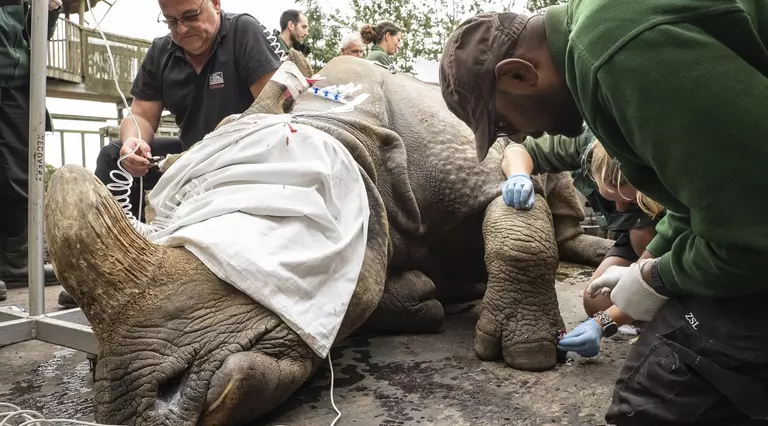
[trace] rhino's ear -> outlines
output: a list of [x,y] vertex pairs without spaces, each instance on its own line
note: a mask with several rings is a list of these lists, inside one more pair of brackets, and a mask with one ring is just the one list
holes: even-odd
[[311,67],[308,60],[304,54],[294,49],[289,49],[288,56],[288,60],[294,63],[303,75],[308,78],[312,76],[312,72]]

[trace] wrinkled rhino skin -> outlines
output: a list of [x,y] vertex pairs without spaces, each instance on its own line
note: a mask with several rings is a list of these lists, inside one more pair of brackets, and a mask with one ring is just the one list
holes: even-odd
[[[563,328],[554,287],[558,254],[572,253],[572,260],[595,264],[604,254],[609,242],[584,235],[577,223],[584,217],[567,174],[543,176],[536,180],[537,203],[530,212],[507,207],[500,198],[502,146],[497,144],[482,164],[476,161],[473,141],[467,128],[447,111],[436,88],[403,75],[392,75],[364,60],[342,56],[330,62],[320,73],[328,79],[324,84],[358,82],[371,97],[351,114],[296,116],[294,120],[325,131],[342,141],[358,162],[368,195],[371,214],[366,254],[359,280],[337,340],[361,329],[392,333],[437,331],[443,322],[442,301],[483,297],[482,313],[476,327],[475,351],[483,360],[502,359],[515,369],[544,370],[555,366],[555,333]],[[279,317],[215,276],[186,249],[155,246],[134,232],[109,192],[88,170],[67,164],[52,175],[46,206],[46,226],[52,260],[62,286],[74,296],[92,325],[99,344],[95,389],[95,418],[100,423],[136,425],[233,425],[246,423],[277,407],[307,380],[322,361]],[[295,104],[295,112],[321,112],[338,105],[305,93]],[[267,89],[247,113],[267,113],[274,100],[263,100],[271,92]]]

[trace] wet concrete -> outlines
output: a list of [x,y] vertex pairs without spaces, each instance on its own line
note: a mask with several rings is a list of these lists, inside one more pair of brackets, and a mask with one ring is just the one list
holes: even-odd
[[[603,343],[602,354],[592,360],[570,355],[569,361],[548,372],[528,373],[514,370],[499,362],[483,362],[473,352],[473,336],[479,303],[447,307],[448,316],[440,333],[425,335],[358,337],[348,339],[331,352],[335,374],[334,401],[343,414],[337,425],[598,425],[604,424],[603,415],[609,404],[614,379],[629,348],[629,336],[617,335]],[[85,354],[40,342],[25,342],[0,349],[0,401],[43,412],[47,416],[93,420],[92,382]],[[326,363],[313,378],[276,411],[256,424],[274,426],[282,425],[311,426],[330,424],[336,415],[330,400],[330,371]],[[569,329],[586,318],[581,305],[581,291],[592,269],[563,263],[559,269],[557,287],[562,315]],[[9,298],[10,303],[19,303],[20,290],[13,290]],[[55,309],[55,296],[48,296],[48,310]],[[58,287],[48,287],[45,292],[58,295]]]

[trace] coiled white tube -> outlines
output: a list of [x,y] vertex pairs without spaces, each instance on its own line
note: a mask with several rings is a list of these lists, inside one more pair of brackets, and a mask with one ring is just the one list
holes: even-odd
[[[41,413],[31,410],[23,410],[14,404],[0,402],[0,426],[49,426],[55,423],[66,423],[87,426],[114,426],[112,425],[106,425],[90,422],[65,419],[45,419]],[[22,423],[15,423],[18,421],[22,421]],[[11,420],[15,420],[12,424]]]
[[[130,195],[133,182],[133,177],[122,167],[122,161],[137,151],[139,147],[138,144],[133,151],[120,157],[117,163],[119,170],[114,170],[110,172],[110,178],[114,181],[105,186],[112,191],[125,191],[124,195],[115,196],[115,198],[133,227],[137,232],[146,237],[154,232],[154,228],[150,225],[140,222],[140,220],[134,217],[131,211]],[[111,66],[113,79],[116,89],[120,96],[125,106],[128,107],[128,115],[135,125],[139,140],[142,139],[140,127],[132,113],[125,96],[119,85],[116,68],[110,46],[110,44],[100,27],[99,22],[94,13],[89,2],[85,2],[94,21],[96,27],[103,39],[107,50],[108,59]],[[139,211],[142,211],[142,202],[143,196],[139,198]],[[143,176],[140,180],[140,192],[143,192]]]
[[288,57],[286,53],[282,50],[276,36],[262,25],[263,30],[270,44],[274,51],[279,57],[281,61],[285,61]]

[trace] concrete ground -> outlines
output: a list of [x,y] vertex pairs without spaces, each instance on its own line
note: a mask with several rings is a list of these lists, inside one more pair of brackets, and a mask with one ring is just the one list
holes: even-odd
[[[601,355],[590,360],[569,354],[569,361],[548,372],[530,373],[513,370],[500,362],[482,362],[473,352],[473,335],[479,302],[445,308],[449,313],[440,334],[350,338],[332,352],[335,380],[333,398],[343,415],[336,425],[514,425],[601,425],[610,400],[613,381],[629,349],[631,336],[618,334],[604,342]],[[27,409],[39,411],[49,418],[68,418],[93,421],[92,381],[86,354],[33,340],[0,349],[0,402],[9,402]],[[318,426],[330,424],[336,415],[331,405],[329,370],[326,366],[278,410],[257,424],[262,425]],[[586,318],[581,305],[581,295],[585,281],[593,270],[570,264],[560,264],[557,284],[561,313],[569,329]],[[26,289],[11,290],[8,300],[0,305],[26,305]],[[46,287],[48,311],[57,310],[56,299],[61,287]]]

